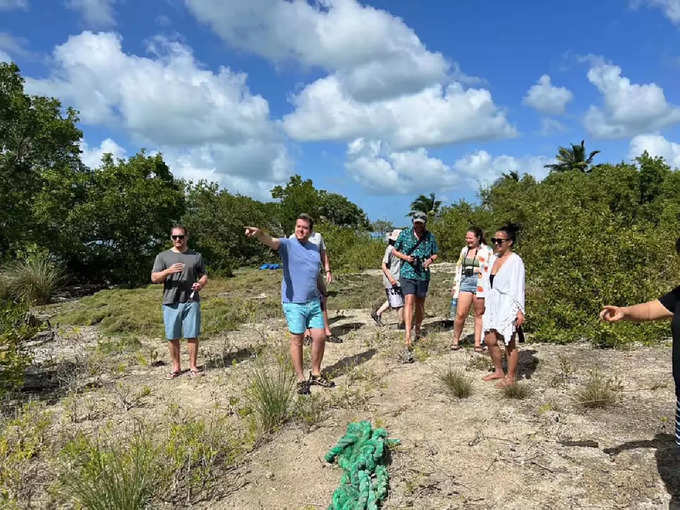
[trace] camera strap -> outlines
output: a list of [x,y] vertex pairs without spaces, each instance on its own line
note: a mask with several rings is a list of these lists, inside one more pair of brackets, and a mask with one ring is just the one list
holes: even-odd
[[405,255],[410,256],[418,247],[425,238],[425,237],[429,235],[429,231],[425,231],[418,241],[417,242]]

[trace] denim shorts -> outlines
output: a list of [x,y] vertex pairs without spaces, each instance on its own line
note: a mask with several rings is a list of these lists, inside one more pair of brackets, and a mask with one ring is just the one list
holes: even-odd
[[479,278],[477,274],[475,274],[471,276],[463,276],[460,283],[459,292],[468,292],[476,295],[478,283]]
[[417,298],[426,298],[429,286],[429,280],[420,280],[414,279],[402,278],[400,281],[402,291],[404,295],[415,294]]
[[297,335],[304,333],[306,329],[324,329],[324,323],[321,305],[319,298],[303,303],[290,303],[286,302],[282,303],[284,315],[285,315],[290,333]]
[[171,304],[162,304],[166,338],[169,340],[174,340],[182,338],[198,338],[200,334],[201,318],[200,302],[196,301],[188,301],[183,303],[180,302]]

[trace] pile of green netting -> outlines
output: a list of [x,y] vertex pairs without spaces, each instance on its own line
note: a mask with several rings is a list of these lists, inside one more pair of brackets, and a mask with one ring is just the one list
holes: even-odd
[[379,505],[385,498],[387,494],[389,475],[386,465],[388,454],[388,446],[395,444],[399,444],[399,440],[393,439],[388,440],[386,430],[382,428],[373,429],[369,421],[362,421],[348,424],[346,433],[326,455],[325,460],[331,463],[337,458],[337,463],[345,471],[339,487],[335,490],[328,510],[377,510]]

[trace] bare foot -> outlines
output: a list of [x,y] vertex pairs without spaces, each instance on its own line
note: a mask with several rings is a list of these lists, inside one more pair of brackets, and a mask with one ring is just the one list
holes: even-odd
[[505,375],[504,373],[492,372],[494,373],[488,374],[482,378],[483,380],[484,381],[488,381],[500,379],[504,379]]
[[510,378],[506,377],[501,381],[496,384],[497,389],[498,388],[504,388],[508,386],[510,386],[515,383],[515,382],[514,378]]

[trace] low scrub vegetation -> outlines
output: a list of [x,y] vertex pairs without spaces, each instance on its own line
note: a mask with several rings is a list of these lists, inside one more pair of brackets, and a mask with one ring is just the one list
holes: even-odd
[[294,400],[295,378],[288,361],[282,357],[271,366],[267,364],[262,358],[258,359],[249,376],[247,394],[247,401],[261,431],[265,433],[271,432],[288,420],[291,416]]
[[449,367],[447,370],[438,376],[451,396],[461,399],[464,398],[468,398],[472,392],[472,383],[470,378],[463,371]]
[[617,393],[620,388],[619,382],[614,379],[606,377],[600,372],[596,370],[590,373],[587,380],[583,384],[577,391],[576,396],[577,402],[584,407],[589,408],[604,408],[614,404],[617,400]]
[[503,388],[503,393],[506,398],[513,399],[521,400],[527,398],[531,394],[531,390],[529,386],[525,383],[517,382],[508,385]]
[[0,293],[17,300],[33,304],[45,304],[49,302],[52,295],[63,279],[63,272],[61,268],[47,252],[39,252],[30,255],[22,260],[12,262],[5,267],[0,274]]
[[31,357],[25,347],[25,342],[37,332],[39,328],[27,320],[28,306],[5,299],[0,299],[0,397],[20,387],[24,379],[24,371],[31,361]]

